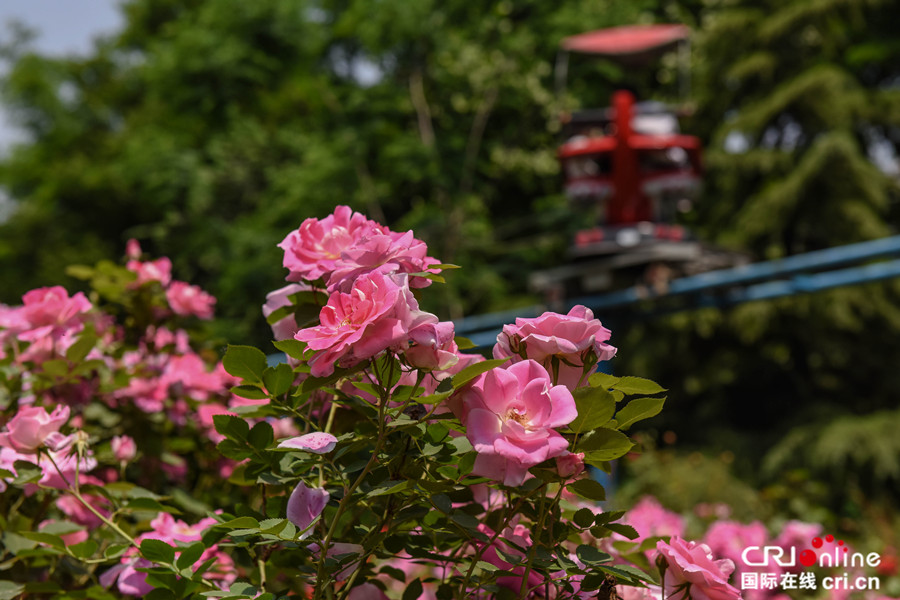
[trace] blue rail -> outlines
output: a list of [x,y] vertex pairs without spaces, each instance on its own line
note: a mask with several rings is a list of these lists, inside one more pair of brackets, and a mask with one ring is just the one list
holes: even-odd
[[[867,283],[900,277],[900,258],[848,268],[838,268],[853,264],[891,257],[900,257],[900,235],[812,252],[790,257],[704,273],[671,281],[664,293],[658,293],[643,287],[634,287],[606,294],[573,298],[567,301],[566,308],[579,304],[589,307],[596,313],[627,308],[649,301],[685,297],[683,304],[663,312],[679,311],[711,306],[724,307],[750,301],[771,299],[803,293],[811,293],[837,287]],[[514,322],[516,317],[534,317],[544,311],[544,307],[537,305],[455,320],[457,334],[467,337],[480,347],[493,345],[503,325]]]

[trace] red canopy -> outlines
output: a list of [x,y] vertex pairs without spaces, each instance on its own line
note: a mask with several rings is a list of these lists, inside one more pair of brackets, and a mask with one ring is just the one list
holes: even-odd
[[564,38],[561,43],[562,49],[574,52],[587,53],[627,59],[643,57],[649,54],[657,54],[675,47],[678,42],[688,38],[690,30],[685,25],[669,24],[657,24],[655,25],[636,25],[616,27],[589,32]]

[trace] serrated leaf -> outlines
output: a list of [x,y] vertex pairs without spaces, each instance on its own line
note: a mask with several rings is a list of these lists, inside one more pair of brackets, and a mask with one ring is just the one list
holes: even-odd
[[74,362],[80,362],[85,358],[96,343],[99,338],[90,330],[85,330],[71,346],[67,349],[65,354],[67,359]]
[[198,541],[183,549],[181,551],[175,563],[179,569],[184,569],[192,567],[200,558],[206,548],[202,542]]
[[304,354],[307,348],[307,344],[298,340],[292,339],[283,340],[273,341],[272,343],[274,347],[283,352],[289,357],[300,360],[304,358]]
[[274,441],[274,432],[272,427],[269,423],[262,421],[253,426],[248,435],[248,442],[256,449],[261,451],[267,449]]
[[605,373],[597,372],[591,375],[588,379],[589,385],[593,387],[600,387],[606,389],[612,388],[621,378]]
[[660,413],[663,407],[666,398],[654,398],[645,397],[633,399],[615,415],[619,429],[626,430],[635,422],[653,417]]
[[259,529],[259,524],[257,520],[248,516],[244,516],[211,526],[214,528],[229,529],[241,529],[252,528]]
[[608,422],[615,412],[616,402],[612,394],[607,389],[592,387],[577,388],[573,394],[578,414],[568,426],[573,432],[580,433],[592,430]]
[[471,380],[494,368],[495,368],[507,362],[510,358],[496,359],[487,360],[468,366],[452,377],[452,385],[454,389],[458,389]]
[[255,385],[239,385],[231,388],[231,393],[240,397],[253,400],[257,400],[266,399],[268,396],[264,390]]
[[57,535],[45,532],[21,531],[23,532],[18,532],[18,535],[32,541],[38,542],[61,550],[65,549],[66,545],[62,538]]
[[83,542],[69,546],[68,547],[69,552],[77,558],[84,559],[89,559],[95,554],[99,547],[98,543],[91,539],[89,539]]
[[17,475],[13,481],[14,484],[19,485],[39,481],[43,475],[43,471],[39,466],[27,461],[16,460],[13,466]]
[[608,554],[588,545],[579,545],[576,550],[576,555],[581,561],[587,565],[595,565],[599,563],[607,562],[611,560],[611,556]]
[[170,563],[174,562],[175,550],[171,545],[163,541],[154,539],[147,539],[142,541],[140,547],[141,555],[148,560],[159,563]]
[[648,395],[657,394],[667,390],[656,383],[648,379],[630,376],[620,378],[617,382],[611,385],[612,388],[620,391],[628,395],[644,394]]
[[155,512],[153,513],[166,512],[172,514],[181,514],[181,511],[173,507],[167,506],[152,498],[144,497],[140,497],[129,501],[123,508],[123,510],[140,511]]
[[264,353],[255,347],[239,345],[229,345],[222,362],[226,372],[234,376],[254,382],[261,382],[262,375],[267,367],[266,357]]
[[370,497],[388,495],[394,494],[411,488],[414,484],[414,482],[410,480],[404,480],[402,481],[387,481],[373,488],[367,495]]
[[277,396],[284,394],[289,390],[294,380],[294,375],[293,370],[288,364],[282,363],[274,367],[270,367],[265,370],[263,374],[263,381],[270,394]]
[[402,596],[402,600],[417,600],[420,596],[422,594],[423,588],[422,582],[418,579],[415,579],[408,585]]
[[25,587],[23,584],[2,580],[4,581],[0,581],[0,600],[12,600],[18,596],[24,591]]
[[[566,488],[570,491],[580,496],[589,500],[601,501],[605,500],[605,489],[600,483],[591,479],[581,479],[574,482],[567,484]],[[592,519],[595,517],[592,513]]]
[[593,525],[595,516],[593,511],[587,508],[581,508],[574,513],[573,520],[579,527],[587,528]]
[[242,418],[228,414],[213,415],[213,420],[216,431],[227,438],[238,441],[244,441],[246,440],[250,430],[249,424]]
[[585,462],[591,464],[598,462],[613,460],[627,453],[635,445],[625,434],[611,429],[601,428],[593,431],[583,438],[577,445],[577,452],[585,452]]
[[622,523],[606,523],[604,527],[625,537],[631,540],[636,539],[639,535],[637,531],[632,526]]

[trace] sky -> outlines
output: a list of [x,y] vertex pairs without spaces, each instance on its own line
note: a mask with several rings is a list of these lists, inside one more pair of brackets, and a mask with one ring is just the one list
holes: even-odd
[[[0,0],[0,40],[5,41],[10,36],[8,22],[19,21],[35,32],[36,36],[32,42],[33,49],[45,55],[88,54],[96,36],[115,32],[123,23],[118,7],[119,0]],[[20,136],[0,107],[0,153]]]

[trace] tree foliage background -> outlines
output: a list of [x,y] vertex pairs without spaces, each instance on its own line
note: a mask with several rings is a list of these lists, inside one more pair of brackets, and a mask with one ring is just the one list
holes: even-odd
[[[616,86],[626,84],[645,97],[673,99],[677,85],[671,60],[637,73],[597,61],[573,62],[569,97],[554,96],[552,66],[560,38],[591,29],[638,22],[682,22],[694,28],[692,94],[697,110],[685,129],[702,137],[708,148],[706,195],[688,219],[701,236],[764,260],[896,233],[898,176],[872,161],[878,152],[895,162],[900,136],[900,3],[886,0],[601,0],[554,3],[532,0],[488,2],[379,0],[128,0],[122,5],[127,25],[84,57],[54,58],[35,54],[9,33],[3,49],[11,67],[2,84],[5,101],[29,136],[0,161],[0,183],[15,202],[16,211],[0,228],[0,301],[11,303],[31,287],[64,281],[64,265],[119,257],[129,236],[138,238],[154,253],[172,256],[179,278],[199,283],[219,297],[220,335],[235,343],[263,343],[269,334],[259,312],[265,293],[284,283],[277,243],[306,217],[326,214],[343,202],[397,229],[413,228],[440,260],[467,266],[451,276],[440,305],[426,307],[450,318],[535,302],[525,287],[529,271],[561,263],[572,231],[592,220],[566,206],[555,156],[560,113],[578,101],[602,104]],[[888,446],[872,411],[895,411],[900,371],[893,367],[900,324],[897,281],[715,311],[693,311],[663,320],[625,323],[615,332],[622,370],[654,378],[672,389],[668,421],[659,423],[686,441],[741,451],[739,455],[783,469],[813,450],[809,440],[832,434],[847,450],[817,464],[834,478],[853,470],[872,487],[898,490],[900,448]],[[835,417],[856,416],[853,432],[834,430]],[[846,439],[876,439],[883,445],[847,444]],[[876,467],[885,455],[892,468]]]

